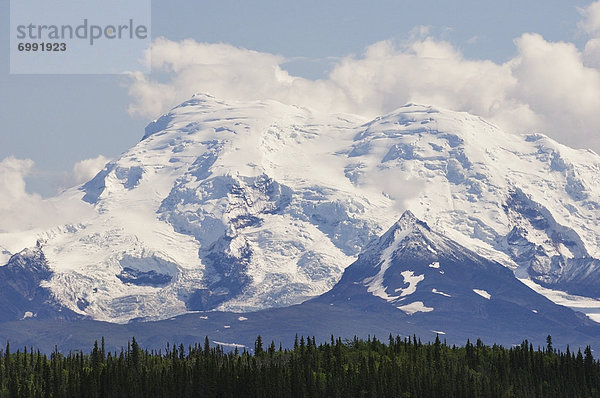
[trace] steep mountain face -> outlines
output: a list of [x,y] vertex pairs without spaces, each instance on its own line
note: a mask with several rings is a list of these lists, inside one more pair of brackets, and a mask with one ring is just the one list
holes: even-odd
[[[111,322],[161,319],[191,311],[218,310],[248,311],[295,304],[330,290],[367,244],[390,227],[406,208],[450,239],[543,285],[587,296],[598,296],[600,225],[600,159],[594,152],[569,149],[541,135],[516,136],[504,132],[475,116],[411,104],[371,121],[350,115],[326,115],[272,101],[248,102],[225,102],[207,95],[196,95],[149,125],[142,140],[81,187],[63,194],[71,200],[76,196],[89,205],[91,214],[36,237],[52,275],[39,281],[58,303],[77,314]],[[367,287],[385,297],[402,297],[403,291],[381,291],[377,274]],[[398,283],[420,276],[414,269],[414,275],[396,276]]]
[[531,337],[539,341],[545,333],[575,341],[572,337],[579,333],[584,337],[595,339],[600,338],[600,326],[572,310],[559,306],[528,288],[516,278],[510,270],[498,263],[484,258],[431,229],[427,224],[418,219],[408,210],[382,237],[374,241],[359,255],[358,260],[347,268],[339,283],[329,292],[314,300],[329,302],[333,305],[352,305],[359,308],[375,297],[399,314],[387,315],[399,318],[408,315],[406,322],[420,328],[452,337],[453,341],[479,335],[491,340],[507,342],[511,338],[517,340],[519,335]]
[[[387,217],[384,212],[392,202],[380,194],[356,194],[353,184],[344,177],[343,154],[332,153],[347,147],[362,120],[316,115],[307,110],[271,102],[228,104],[207,96],[196,96],[148,126],[144,139],[81,187],[82,199],[95,208],[96,215],[78,224],[55,229],[42,237],[43,250],[54,272],[50,281],[44,284],[52,290],[59,300],[74,311],[101,320],[124,322],[134,319],[159,319],[191,311],[215,309],[239,311],[294,304],[324,292],[331,288],[367,241],[376,236]],[[333,155],[336,167],[329,163]]]
[[29,318],[48,319],[76,319],[81,317],[66,309],[63,308],[53,297],[50,291],[40,286],[43,281],[49,279],[52,273],[47,264],[45,257],[40,248],[26,249],[12,256],[6,265],[0,268],[0,309],[0,321],[21,320]]
[[507,134],[482,120],[468,115],[436,110],[432,108],[409,106],[367,124],[362,132],[357,135],[351,154],[356,155],[356,169],[366,178],[382,168],[393,170],[395,175],[408,175],[422,183],[416,196],[406,202],[406,207],[440,231],[480,254],[498,261],[511,268],[520,268],[519,274],[528,275],[537,282],[549,286],[558,286],[573,293],[597,296],[599,275],[596,271],[598,252],[599,184],[600,158],[595,153],[567,148],[540,134],[521,136]]

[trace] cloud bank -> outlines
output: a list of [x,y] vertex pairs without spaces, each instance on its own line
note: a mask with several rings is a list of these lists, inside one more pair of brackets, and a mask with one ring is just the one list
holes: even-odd
[[[34,162],[29,159],[18,159],[14,157],[9,157],[0,161],[0,190],[3,194],[0,197],[0,234],[7,232],[16,232],[25,231],[33,228],[51,225],[58,218],[58,211],[54,203],[43,199],[40,195],[26,192],[26,177],[33,172]],[[3,242],[0,238],[0,244],[4,247],[13,250],[9,243]]]
[[197,92],[207,92],[221,98],[242,100],[269,99],[308,107],[325,112],[346,112],[370,117],[389,112],[409,102],[439,106],[458,111],[466,111],[483,117],[514,133],[542,132],[570,146],[600,150],[600,6],[599,1],[579,10],[582,16],[578,28],[587,41],[583,50],[571,43],[546,41],[540,34],[526,33],[514,40],[517,55],[501,64],[486,60],[466,59],[460,51],[449,42],[430,36],[427,29],[415,29],[415,34],[403,43],[383,41],[372,44],[360,55],[350,55],[338,61],[326,79],[312,80],[292,75],[284,69],[285,57],[222,44],[199,43],[193,40],[173,41],[163,38],[154,40],[149,58],[154,72],[161,77],[161,81],[139,74],[133,74],[129,90],[132,100],[129,109],[131,114],[147,118],[155,118]]
[[[8,232],[21,232],[36,229],[43,229],[77,220],[79,216],[90,210],[88,205],[78,200],[71,201],[66,198],[56,199],[58,198],[44,199],[38,194],[28,192],[26,188],[26,179],[35,172],[35,163],[29,159],[19,159],[11,156],[0,161],[0,209],[0,247],[11,248],[9,243],[3,241],[2,234]],[[71,173],[64,178],[73,186],[88,180],[101,169],[106,162],[106,158],[100,156],[96,158],[84,160],[76,163]]]
[[15,203],[31,198],[36,199],[40,197],[36,195],[31,195],[26,192],[26,188],[25,178],[31,171],[34,165],[33,161],[29,159],[18,159],[11,156],[0,161],[0,190],[3,194],[0,197],[0,211],[4,211],[13,207]]

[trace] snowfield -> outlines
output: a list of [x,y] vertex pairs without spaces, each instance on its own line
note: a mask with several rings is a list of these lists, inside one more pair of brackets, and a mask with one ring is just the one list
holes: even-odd
[[[507,133],[476,116],[412,104],[370,121],[354,115],[332,115],[270,101],[243,102],[225,101],[200,93],[148,125],[142,141],[110,163],[92,180],[53,199],[67,214],[74,202],[85,210],[77,221],[26,234],[0,233],[0,260],[5,264],[12,253],[39,243],[53,276],[42,283],[59,303],[77,313],[108,322],[163,319],[188,312],[210,310],[247,311],[292,305],[330,290],[366,245],[393,225],[406,208],[446,236],[482,256],[498,262],[542,286],[586,297],[600,297],[600,157],[591,151],[570,149],[540,134],[519,136]],[[383,278],[393,252],[382,253],[380,272],[364,281],[370,293],[391,302],[411,294],[428,280],[411,270],[401,274],[406,284],[388,291]],[[434,310],[419,301],[399,307],[407,313]],[[439,273],[447,272],[438,261],[427,266]]]

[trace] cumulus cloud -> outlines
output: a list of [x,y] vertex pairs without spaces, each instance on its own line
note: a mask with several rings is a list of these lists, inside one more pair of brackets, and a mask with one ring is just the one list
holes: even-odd
[[0,192],[3,192],[0,196],[0,211],[10,209],[14,204],[27,198],[30,196],[26,191],[25,177],[30,173],[34,165],[33,161],[29,159],[18,159],[11,156],[0,161]]
[[167,84],[149,80],[143,74],[133,74],[134,81],[130,88],[130,94],[137,100],[128,108],[131,113],[146,116],[151,115],[155,116],[169,107],[189,97],[197,87],[202,86],[200,91],[209,92],[216,96],[234,99],[263,98],[271,98],[277,92],[281,93],[277,99],[284,100],[286,87],[290,88],[295,79],[279,66],[286,60],[282,57],[239,48],[226,44],[216,44],[198,43],[191,39],[175,42],[159,37],[153,43],[151,51],[151,60],[152,70],[164,72],[173,77]]
[[460,99],[460,106],[469,102],[491,107],[493,102],[489,97],[505,91],[504,85],[511,72],[504,67],[487,61],[468,61],[448,43],[421,36],[429,31],[422,29],[412,36],[411,41],[398,46],[390,41],[382,41],[369,46],[361,57],[351,56],[340,59],[326,80],[310,80],[291,75],[280,66],[286,61],[283,57],[234,47],[230,45],[200,43],[190,40],[175,42],[162,38],[155,41],[152,47],[152,63],[154,71],[167,74],[171,79],[166,82],[150,80],[145,75],[134,75],[129,94],[135,99],[129,109],[131,113],[146,117],[154,117],[187,98],[195,92],[207,92],[222,98],[247,100],[258,99],[273,99],[329,112],[347,112],[370,116],[390,111],[409,101],[418,101],[443,105],[456,104],[456,99]]
[[160,38],[153,41],[151,61],[153,69],[162,80],[157,80],[141,74],[132,76],[129,92],[133,100],[129,109],[132,114],[153,119],[197,92],[207,92],[224,99],[252,100],[257,99],[274,99],[285,103],[305,106],[326,112],[348,112],[370,117],[389,112],[409,102],[423,103],[476,114],[494,122],[510,132],[543,132],[562,142],[575,147],[588,147],[600,152],[600,120],[597,116],[600,101],[600,0],[581,10],[582,20],[578,27],[589,37],[583,51],[570,43],[548,41],[538,34],[525,34],[515,39],[516,57],[503,63],[467,58],[449,42],[431,36],[428,29],[417,27],[405,42],[382,41],[369,45],[361,55],[350,55],[338,60],[326,79],[312,80],[292,75],[284,69],[286,59],[282,56],[254,51],[225,44],[210,44],[187,40],[177,42]]
[[593,38],[588,41],[585,46],[584,53],[584,59],[585,65],[593,68],[600,69],[600,38]]
[[[11,233],[42,229],[70,222],[91,209],[81,201],[64,199],[43,199],[40,195],[28,192],[26,188],[26,178],[34,172],[35,164],[31,159],[19,159],[11,156],[0,161],[0,205],[0,246],[13,250],[19,250],[26,246],[21,240],[15,243],[15,236],[6,237],[2,234],[7,232]],[[28,245],[35,243],[35,237],[32,233],[24,238]]]
[[100,155],[94,158],[85,159],[78,162],[74,165],[72,170],[67,177],[67,182],[65,185],[69,187],[79,185],[88,181],[96,175],[100,171],[101,171],[106,164],[110,160],[102,155]]
[[579,23],[578,26],[581,30],[588,34],[592,36],[596,36],[600,35],[600,1],[597,1],[584,8],[580,8],[579,11],[583,18]]
[[582,21],[580,21],[579,26],[580,30],[589,37],[589,39],[586,44],[583,53],[584,63],[588,66],[600,69],[600,1],[593,3],[587,7],[579,10],[583,17]]
[[598,149],[600,126],[598,111],[600,107],[600,70],[587,67],[583,64],[581,53],[572,43],[551,43],[546,41],[539,35],[527,34],[515,41],[520,53],[511,63],[512,74],[519,81],[511,93],[511,97],[529,106],[538,119],[537,125],[532,127],[548,132],[571,145],[585,146],[595,140],[594,144]]
[[410,208],[410,201],[417,198],[419,194],[425,189],[425,183],[411,177],[409,173],[403,173],[399,174],[397,170],[386,168],[382,168],[378,167],[370,171],[368,179],[358,179],[364,190],[366,188],[372,191],[381,191],[381,193],[393,201],[393,208],[398,212],[398,216],[403,212]]
[[46,202],[38,194],[31,194],[26,191],[26,183],[25,178],[33,171],[34,163],[31,159],[18,159],[14,157],[9,157],[0,161],[0,193],[0,218],[2,222],[0,225],[0,232],[11,231],[20,231],[28,229],[37,224],[39,220],[46,219],[48,215],[55,213],[52,205]]

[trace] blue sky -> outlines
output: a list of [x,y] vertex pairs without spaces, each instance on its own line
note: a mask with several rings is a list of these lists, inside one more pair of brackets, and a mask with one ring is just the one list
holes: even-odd
[[[541,131],[572,146],[600,149],[600,125],[593,113],[600,96],[598,88],[600,17],[589,1],[377,1],[246,1],[153,1],[152,6],[152,37],[166,39],[156,43],[155,74],[134,79],[115,75],[9,75],[9,37],[0,34],[0,122],[0,162],[0,195],[17,197],[34,193],[50,196],[60,188],[83,181],[105,161],[135,144],[143,134],[144,125],[196,91],[207,91],[226,98],[251,99],[255,95],[322,108],[326,111],[357,112],[364,109],[368,116],[390,110],[412,100],[479,114],[514,132]],[[9,1],[0,2],[1,28],[9,30]],[[28,191],[8,193],[10,181],[25,179]],[[374,74],[380,81],[368,87],[361,77]],[[302,99],[316,95],[330,100],[306,104]],[[218,81],[204,80],[209,71],[217,73]],[[393,76],[391,88],[380,82]],[[243,83],[232,86],[232,75]],[[159,94],[161,101],[150,101]],[[276,76],[264,71],[274,69]],[[183,39],[193,39],[184,46]]]

